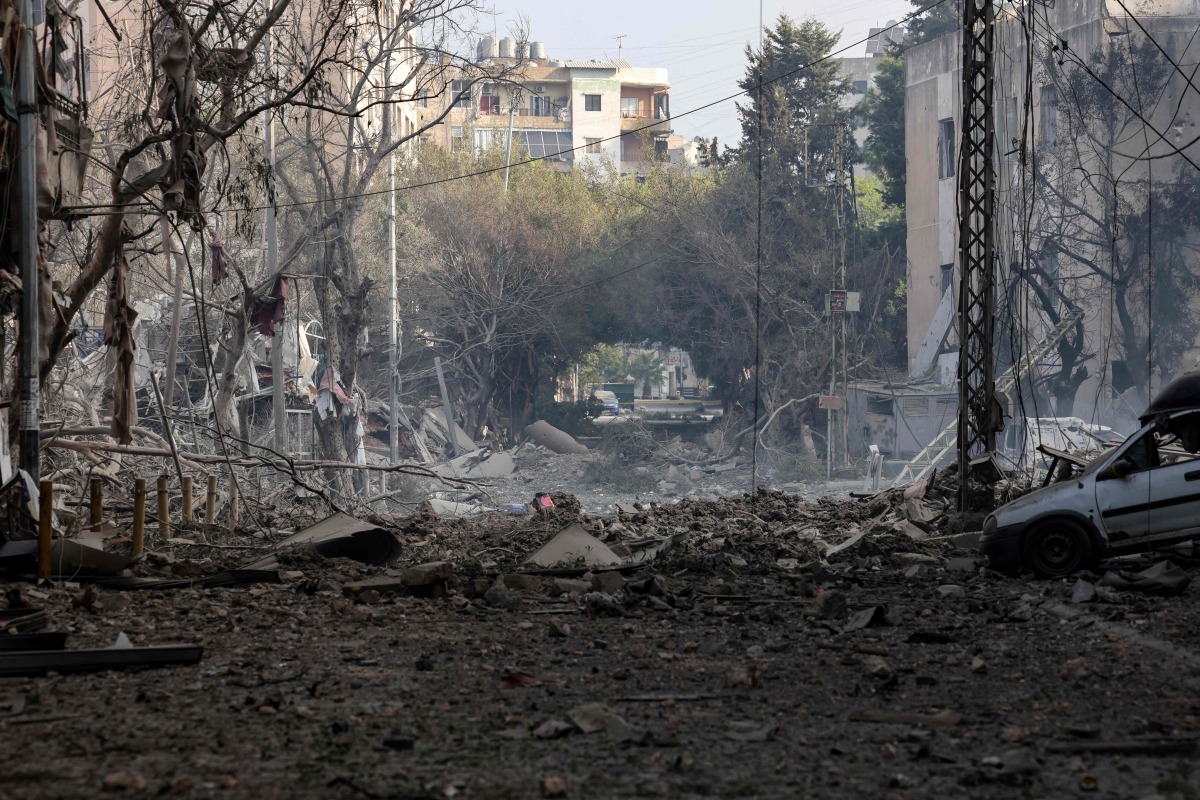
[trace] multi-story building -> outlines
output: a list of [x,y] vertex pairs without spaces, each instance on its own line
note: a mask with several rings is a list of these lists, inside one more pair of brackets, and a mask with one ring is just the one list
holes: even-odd
[[[905,37],[905,27],[895,27],[895,21],[889,20],[884,28],[871,28],[863,56],[841,58],[840,63],[841,75],[849,81],[851,90],[842,100],[842,106],[848,109],[856,107],[862,102],[866,94],[874,85],[880,62],[886,54],[889,45],[901,45]],[[855,128],[854,133],[855,141],[861,149],[870,130],[863,124]],[[858,173],[869,172],[863,165],[856,165]]]
[[513,40],[485,37],[479,44],[478,58],[481,62],[520,67],[512,81],[503,83],[449,78],[443,90],[417,100],[422,120],[439,117],[449,103],[454,105],[444,119],[426,135],[429,140],[452,151],[482,150],[505,142],[511,119],[514,143],[534,158],[546,158],[567,169],[588,164],[609,165],[629,175],[645,171],[647,162],[669,159],[670,114],[667,70],[632,66],[626,61],[566,61],[547,58],[541,41],[522,46]]
[[[1181,271],[1200,272],[1189,233],[1146,203],[1147,195],[1196,177],[1184,159],[1200,164],[1195,118],[1200,117],[1200,95],[1179,65],[1194,64],[1200,56],[1200,41],[1194,36],[1200,13],[1191,0],[1084,0],[1075,3],[1025,4],[1010,8],[996,25],[995,125],[997,358],[999,371],[1046,339],[1069,313],[1083,312],[1082,335],[1072,330],[1063,347],[1054,346],[1032,377],[1041,390],[1031,394],[1029,378],[1008,400],[1011,416],[1074,416],[1122,429],[1128,426],[1157,384],[1199,365],[1196,348],[1177,347],[1171,360],[1147,347],[1147,334],[1166,318],[1164,312],[1187,308],[1187,296],[1151,297],[1168,271],[1162,259],[1179,258]],[[953,325],[959,279],[957,202],[961,124],[961,34],[955,32],[908,50],[906,58],[905,138],[907,159],[908,349],[912,377],[954,381],[957,347]]]

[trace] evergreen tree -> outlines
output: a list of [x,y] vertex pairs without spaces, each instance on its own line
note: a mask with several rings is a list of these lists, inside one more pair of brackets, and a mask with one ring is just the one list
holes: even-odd
[[955,0],[934,5],[937,0],[910,0],[919,14],[912,18],[907,25],[906,47],[925,43],[961,28],[963,11],[960,0]]
[[809,179],[822,182],[833,166],[833,123],[848,120],[849,114],[838,104],[850,91],[849,80],[841,74],[839,61],[827,57],[839,39],[839,34],[812,17],[798,23],[781,13],[774,28],[766,29],[762,52],[747,46],[748,71],[738,86],[748,94],[749,103],[737,105],[743,133],[737,156],[745,163],[756,166],[759,155],[760,101],[761,105],[762,155],[767,171],[781,170],[786,174],[803,178],[807,161]]
[[887,204],[903,205],[905,198],[906,167],[904,99],[905,93],[904,60],[898,52],[892,51],[880,61],[874,84],[862,102],[861,113],[869,131],[864,147],[865,162],[879,177],[883,183],[883,199]]

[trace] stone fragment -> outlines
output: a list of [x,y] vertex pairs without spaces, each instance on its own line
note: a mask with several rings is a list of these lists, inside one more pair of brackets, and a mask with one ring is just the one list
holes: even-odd
[[878,680],[886,680],[890,678],[895,674],[889,663],[882,657],[873,655],[868,657],[864,663],[864,668],[867,675]]
[[590,581],[564,578],[555,578],[550,592],[550,596],[569,595],[582,595],[592,590],[592,585]]
[[816,609],[819,616],[825,619],[841,619],[847,615],[848,607],[845,595],[835,590],[826,590],[816,596]]
[[597,592],[602,592],[608,594],[615,594],[624,590],[627,581],[621,573],[616,571],[605,571],[592,574],[591,579],[591,590]]
[[937,591],[942,597],[953,598],[964,597],[966,593],[964,586],[953,584],[945,584],[937,587]]
[[551,798],[557,798],[566,797],[568,793],[567,786],[565,782],[562,778],[554,776],[540,778],[539,789],[542,797]]

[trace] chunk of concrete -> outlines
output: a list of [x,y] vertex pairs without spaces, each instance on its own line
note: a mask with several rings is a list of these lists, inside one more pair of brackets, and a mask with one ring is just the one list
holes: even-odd
[[620,572],[612,571],[604,571],[592,575],[590,580],[592,591],[601,592],[608,594],[614,594],[623,591],[628,582]]
[[543,420],[539,420],[525,427],[525,435],[538,444],[558,454],[580,454],[589,452],[587,447],[581,444],[568,434],[561,430],[556,428]]
[[602,566],[613,566],[621,563],[621,559],[605,544],[591,535],[580,525],[576,523],[559,532],[548,542],[528,557],[524,563],[541,567],[550,567],[562,565]]
[[407,568],[402,572],[400,580],[402,585],[407,588],[431,586],[441,581],[448,581],[454,577],[453,568],[451,563],[447,561],[435,561]]

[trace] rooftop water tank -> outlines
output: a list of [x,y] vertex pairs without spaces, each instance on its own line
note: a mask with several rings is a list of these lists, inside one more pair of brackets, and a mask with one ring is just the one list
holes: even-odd
[[529,43],[522,43],[520,46],[520,58],[523,60],[528,60],[530,57],[530,47]]
[[530,51],[532,59],[543,59],[546,57],[544,43],[539,41],[530,42]]
[[483,60],[496,57],[498,54],[498,44],[494,37],[490,36],[484,36],[480,41],[477,48],[477,56],[479,60]]
[[515,58],[515,43],[513,39],[509,37],[503,37],[499,43],[499,56],[503,58]]

